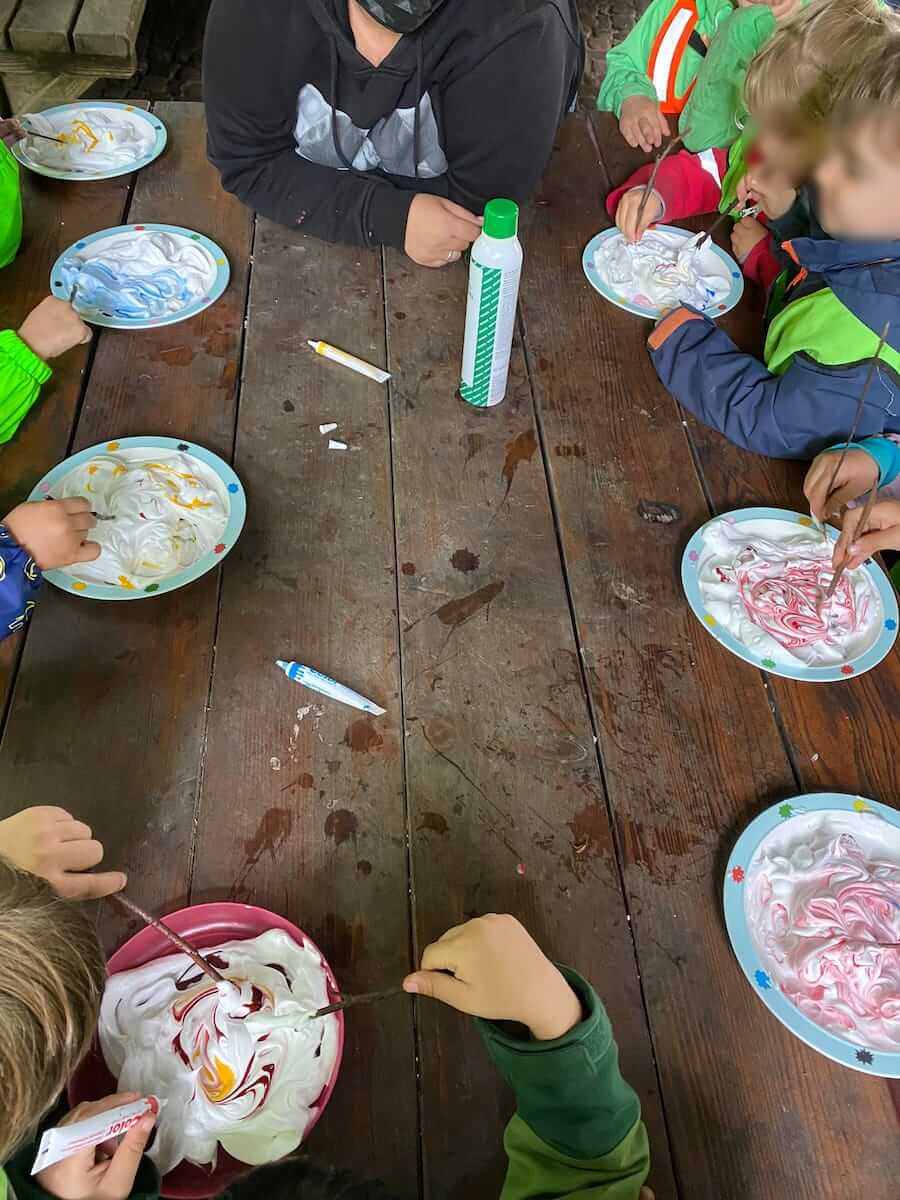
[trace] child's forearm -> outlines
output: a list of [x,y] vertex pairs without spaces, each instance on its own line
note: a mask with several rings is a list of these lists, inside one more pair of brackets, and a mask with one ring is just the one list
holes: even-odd
[[[648,340],[648,350],[661,381],[687,410],[743,448],[772,457],[810,459],[836,441],[853,422],[864,368],[827,370],[797,354],[783,375],[772,375],[761,361],[739,351],[730,338],[707,317],[684,306],[663,318]],[[866,436],[883,430],[884,412],[868,405],[861,433]]]
[[[664,205],[661,220],[671,221],[716,211],[721,197],[721,178],[727,162],[727,151],[714,150],[698,154],[681,151],[666,158],[660,165],[654,185]],[[642,186],[649,180],[653,167],[649,163],[633,173],[627,181],[608,195],[606,202],[608,214],[614,218],[617,206],[625,192],[637,186]]]
[[562,1196],[574,1192],[602,1197],[612,1184],[620,1186],[615,1195],[636,1199],[649,1167],[649,1152],[637,1096],[620,1074],[617,1048],[605,1009],[589,985],[572,971],[564,974],[581,1001],[583,1020],[566,1035],[553,1042],[540,1042],[488,1021],[478,1024],[494,1061],[516,1093],[517,1112],[505,1136],[510,1165],[502,1200],[526,1200],[533,1196]]

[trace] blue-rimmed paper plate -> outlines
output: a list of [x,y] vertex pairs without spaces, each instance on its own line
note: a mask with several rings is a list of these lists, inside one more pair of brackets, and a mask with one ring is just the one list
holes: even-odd
[[834,1034],[806,1017],[776,986],[759,954],[749,931],[745,914],[745,884],[758,849],[765,838],[785,822],[810,813],[836,811],[857,814],[861,821],[874,814],[884,819],[900,831],[900,813],[880,803],[858,796],[833,793],[819,793],[801,796],[789,802],[774,805],[754,819],[740,836],[729,858],[724,883],[724,908],[727,931],[733,950],[744,973],[756,994],[781,1023],[806,1044],[838,1063],[878,1077],[900,1078],[900,1053],[861,1045]]
[[144,155],[130,164],[93,171],[88,167],[82,168],[62,169],[42,164],[28,153],[27,138],[15,143],[11,151],[20,163],[33,172],[54,179],[66,181],[99,181],[125,175],[139,170],[153,162],[163,151],[167,142],[167,130],[162,121],[156,116],[130,104],[110,101],[78,101],[52,107],[42,111],[39,115],[50,121],[57,129],[63,129],[68,122],[71,114],[77,111],[121,110],[128,114],[129,119],[139,124],[145,124],[153,137],[153,147]]
[[[688,543],[683,554],[681,573],[683,587],[692,611],[707,631],[736,656],[757,667],[782,677],[812,682],[833,682],[848,679],[870,670],[883,660],[896,642],[898,627],[898,598],[888,577],[878,564],[870,560],[860,568],[867,573],[878,595],[882,608],[882,624],[875,641],[864,653],[842,664],[812,667],[799,662],[795,665],[757,654],[720,625],[706,609],[698,580],[698,566],[704,550],[704,531],[715,521],[725,520],[735,524],[764,519],[780,520],[812,528],[812,518],[788,510],[766,507],[758,507],[739,510],[713,518],[696,531]],[[840,534],[832,526],[826,526],[827,537],[835,542]]]
[[211,469],[222,483],[229,502],[229,516],[222,538],[212,551],[183,571],[145,584],[138,580],[128,580],[120,585],[84,581],[65,570],[57,569],[44,572],[44,578],[62,590],[87,598],[122,601],[143,599],[173,591],[192,583],[220,564],[233,547],[242,531],[246,516],[246,497],[241,481],[229,465],[218,456],[195,443],[168,437],[141,436],[122,438],[91,446],[54,467],[37,485],[28,499],[36,501],[53,498],[53,489],[74,469],[98,455],[141,449],[176,451],[197,459]]
[[52,294],[63,299],[70,298],[61,268],[71,256],[88,250],[93,254],[99,254],[105,241],[130,233],[136,237],[149,236],[160,231],[195,244],[210,256],[211,283],[202,296],[175,312],[164,316],[142,319],[128,318],[87,306],[76,295],[74,307],[83,319],[93,325],[122,330],[141,330],[176,324],[200,313],[217,301],[227,288],[230,277],[230,265],[223,249],[206,236],[184,227],[155,223],[143,223],[109,228],[90,235],[73,244],[57,259],[51,271],[50,282]]
[[[663,310],[655,306],[642,306],[621,295],[601,278],[594,265],[595,252],[603,242],[622,233],[616,226],[598,234],[590,240],[583,252],[582,264],[585,276],[599,294],[618,307],[636,315],[653,320],[659,320],[668,310]],[[716,273],[730,278],[730,290],[723,301],[706,309],[706,315],[715,319],[732,309],[741,299],[744,289],[744,279],[737,263],[728,253],[710,241],[704,252],[715,266]],[[662,232],[682,235],[686,242],[697,234],[674,226],[659,224],[653,228]]]

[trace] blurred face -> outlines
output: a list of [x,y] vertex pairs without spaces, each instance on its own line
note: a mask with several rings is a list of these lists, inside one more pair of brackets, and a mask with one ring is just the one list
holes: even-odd
[[796,184],[803,182],[808,177],[812,164],[810,160],[810,149],[807,143],[785,137],[764,125],[760,125],[754,144],[766,167]]
[[834,237],[856,240],[900,240],[900,140],[891,137],[875,121],[866,120],[841,132],[815,173],[819,191],[820,220],[824,228]]

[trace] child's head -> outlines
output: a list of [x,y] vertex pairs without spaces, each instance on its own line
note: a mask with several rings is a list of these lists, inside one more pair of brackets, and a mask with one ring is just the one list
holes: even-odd
[[898,18],[876,0],[815,0],[777,30],[751,62],[745,78],[745,100],[756,130],[756,145],[767,165],[798,183],[806,179],[825,151],[828,120],[834,97],[847,72],[861,62],[868,61],[889,30],[900,28]]
[[77,906],[59,899],[45,881],[20,871],[0,857],[0,1091],[2,1095],[2,1117],[0,1121],[0,1164],[4,1163],[57,1098],[93,1038],[105,979],[104,959],[94,930]]
[[830,148],[815,174],[819,189],[819,214],[823,226],[832,236],[860,240],[900,240],[900,32],[885,36],[878,54],[863,63],[847,77],[835,100],[831,123]]

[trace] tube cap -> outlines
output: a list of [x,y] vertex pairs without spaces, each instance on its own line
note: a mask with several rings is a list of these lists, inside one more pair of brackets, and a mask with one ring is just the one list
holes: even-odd
[[516,203],[507,199],[493,199],[486,204],[484,211],[484,232],[487,236],[497,239],[507,239],[515,237],[518,231],[519,209]]

